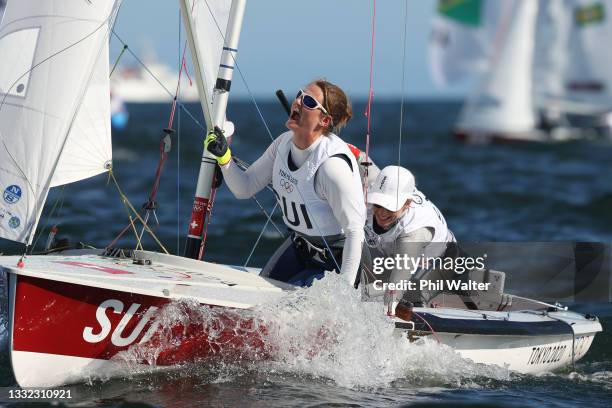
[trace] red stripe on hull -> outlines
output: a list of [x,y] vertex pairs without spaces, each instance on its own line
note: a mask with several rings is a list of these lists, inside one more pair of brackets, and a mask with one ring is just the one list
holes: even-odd
[[[17,280],[15,293],[12,350],[109,360],[119,352],[134,346],[155,349],[155,364],[167,365],[216,356],[235,358],[261,358],[267,354],[264,338],[266,329],[244,311],[237,309],[211,308],[212,313],[206,313],[211,319],[202,319],[201,310],[187,311],[187,318],[169,327],[160,328],[153,323],[161,308],[169,303],[170,299],[72,284],[25,276],[15,276]],[[143,352],[141,362],[152,362]],[[146,337],[144,344],[138,343]]]

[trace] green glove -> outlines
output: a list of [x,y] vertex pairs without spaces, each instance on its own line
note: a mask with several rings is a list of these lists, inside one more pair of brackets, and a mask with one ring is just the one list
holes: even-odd
[[222,131],[219,127],[215,126],[214,130],[210,131],[205,139],[204,144],[205,149],[209,152],[216,157],[218,163],[222,166],[226,164],[230,161],[231,157],[231,152],[228,146],[227,141]]

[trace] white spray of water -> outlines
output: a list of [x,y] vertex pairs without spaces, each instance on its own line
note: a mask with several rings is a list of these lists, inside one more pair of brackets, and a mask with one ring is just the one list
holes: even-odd
[[[189,301],[173,302],[161,310],[156,320],[159,324],[158,334],[152,341],[132,346],[117,357],[126,362],[147,362],[152,365],[163,353],[180,348],[181,342],[194,341],[193,333],[206,333],[206,341],[214,345],[218,357],[223,357],[234,367],[246,366],[263,373],[296,375],[330,379],[340,386],[373,388],[388,387],[395,381],[404,380],[420,384],[431,383],[458,386],[482,377],[504,380],[509,378],[509,372],[502,368],[479,365],[463,359],[450,348],[427,338],[411,344],[405,336],[395,330],[393,322],[383,314],[383,304],[375,302],[362,302],[358,291],[348,287],[339,275],[330,274],[310,287],[290,292],[275,302],[261,305],[251,311],[229,311],[223,308],[211,308]],[[227,333],[246,340],[240,343],[228,342]],[[211,362],[201,361],[207,366]]]
[[359,292],[347,286],[338,274],[328,274],[324,279],[315,282],[311,288],[298,290],[289,294],[279,302],[261,306],[256,310],[270,331],[268,339],[274,346],[276,353],[272,366],[287,372],[331,379],[339,385],[347,387],[365,387],[369,388],[386,387],[401,379],[429,379],[447,384],[478,377],[508,378],[508,371],[500,368],[477,365],[463,359],[449,347],[437,344],[435,340],[426,339],[417,343],[410,343],[405,336],[395,330],[393,321],[383,314],[383,304],[376,302],[362,302]]

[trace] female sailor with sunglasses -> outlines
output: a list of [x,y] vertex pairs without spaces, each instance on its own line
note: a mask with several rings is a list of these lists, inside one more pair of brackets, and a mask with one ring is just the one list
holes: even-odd
[[278,137],[267,149],[262,156],[243,172],[231,159],[231,152],[221,131],[217,129],[208,135],[205,142],[206,149],[216,156],[227,185],[234,195],[240,199],[250,198],[271,182],[279,205],[283,212],[283,219],[290,231],[290,236],[274,254],[262,271],[262,275],[303,286],[309,285],[327,270],[337,270],[350,285],[356,285],[362,250],[366,212],[358,165],[347,144],[333,133],[344,127],[352,115],[351,105],[343,90],[326,80],[316,80],[298,91],[285,126],[290,129]]

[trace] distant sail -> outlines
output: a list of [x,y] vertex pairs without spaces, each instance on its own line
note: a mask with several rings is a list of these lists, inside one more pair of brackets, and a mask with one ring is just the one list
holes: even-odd
[[429,63],[431,75],[436,83],[442,86],[485,71],[489,68],[497,31],[501,17],[509,8],[509,0],[486,1],[482,0],[439,0],[436,15],[432,22],[432,28],[429,44]]
[[503,33],[501,44],[492,61],[493,65],[490,71],[484,76],[483,81],[475,94],[469,98],[460,118],[457,128],[462,131],[475,132],[514,133],[529,132],[535,128],[536,120],[532,100],[532,70],[535,30],[538,6],[538,1],[516,1],[512,10],[508,24]]
[[[73,150],[73,137],[81,137],[83,128],[97,128],[104,112],[83,116],[94,105],[104,111],[110,102],[108,90],[103,96],[97,85],[106,53],[110,22],[116,13],[115,1],[90,1],[69,2],[62,0],[22,0],[9,2],[0,29],[0,61],[11,61],[0,65],[0,189],[2,196],[0,203],[0,237],[22,242],[30,241],[45,202],[50,186],[89,177],[96,171],[70,173],[67,156],[83,155],[85,161],[98,146],[93,144],[85,148]],[[90,118],[94,123],[85,124]],[[108,136],[102,130],[103,138]]]
[[567,99],[592,105],[594,110],[604,111],[612,109],[612,55],[610,51],[610,41],[612,37],[612,1],[608,0],[572,0],[573,7],[569,8],[571,13],[572,25],[571,36],[569,45],[571,50],[568,70],[565,80],[565,89]]

